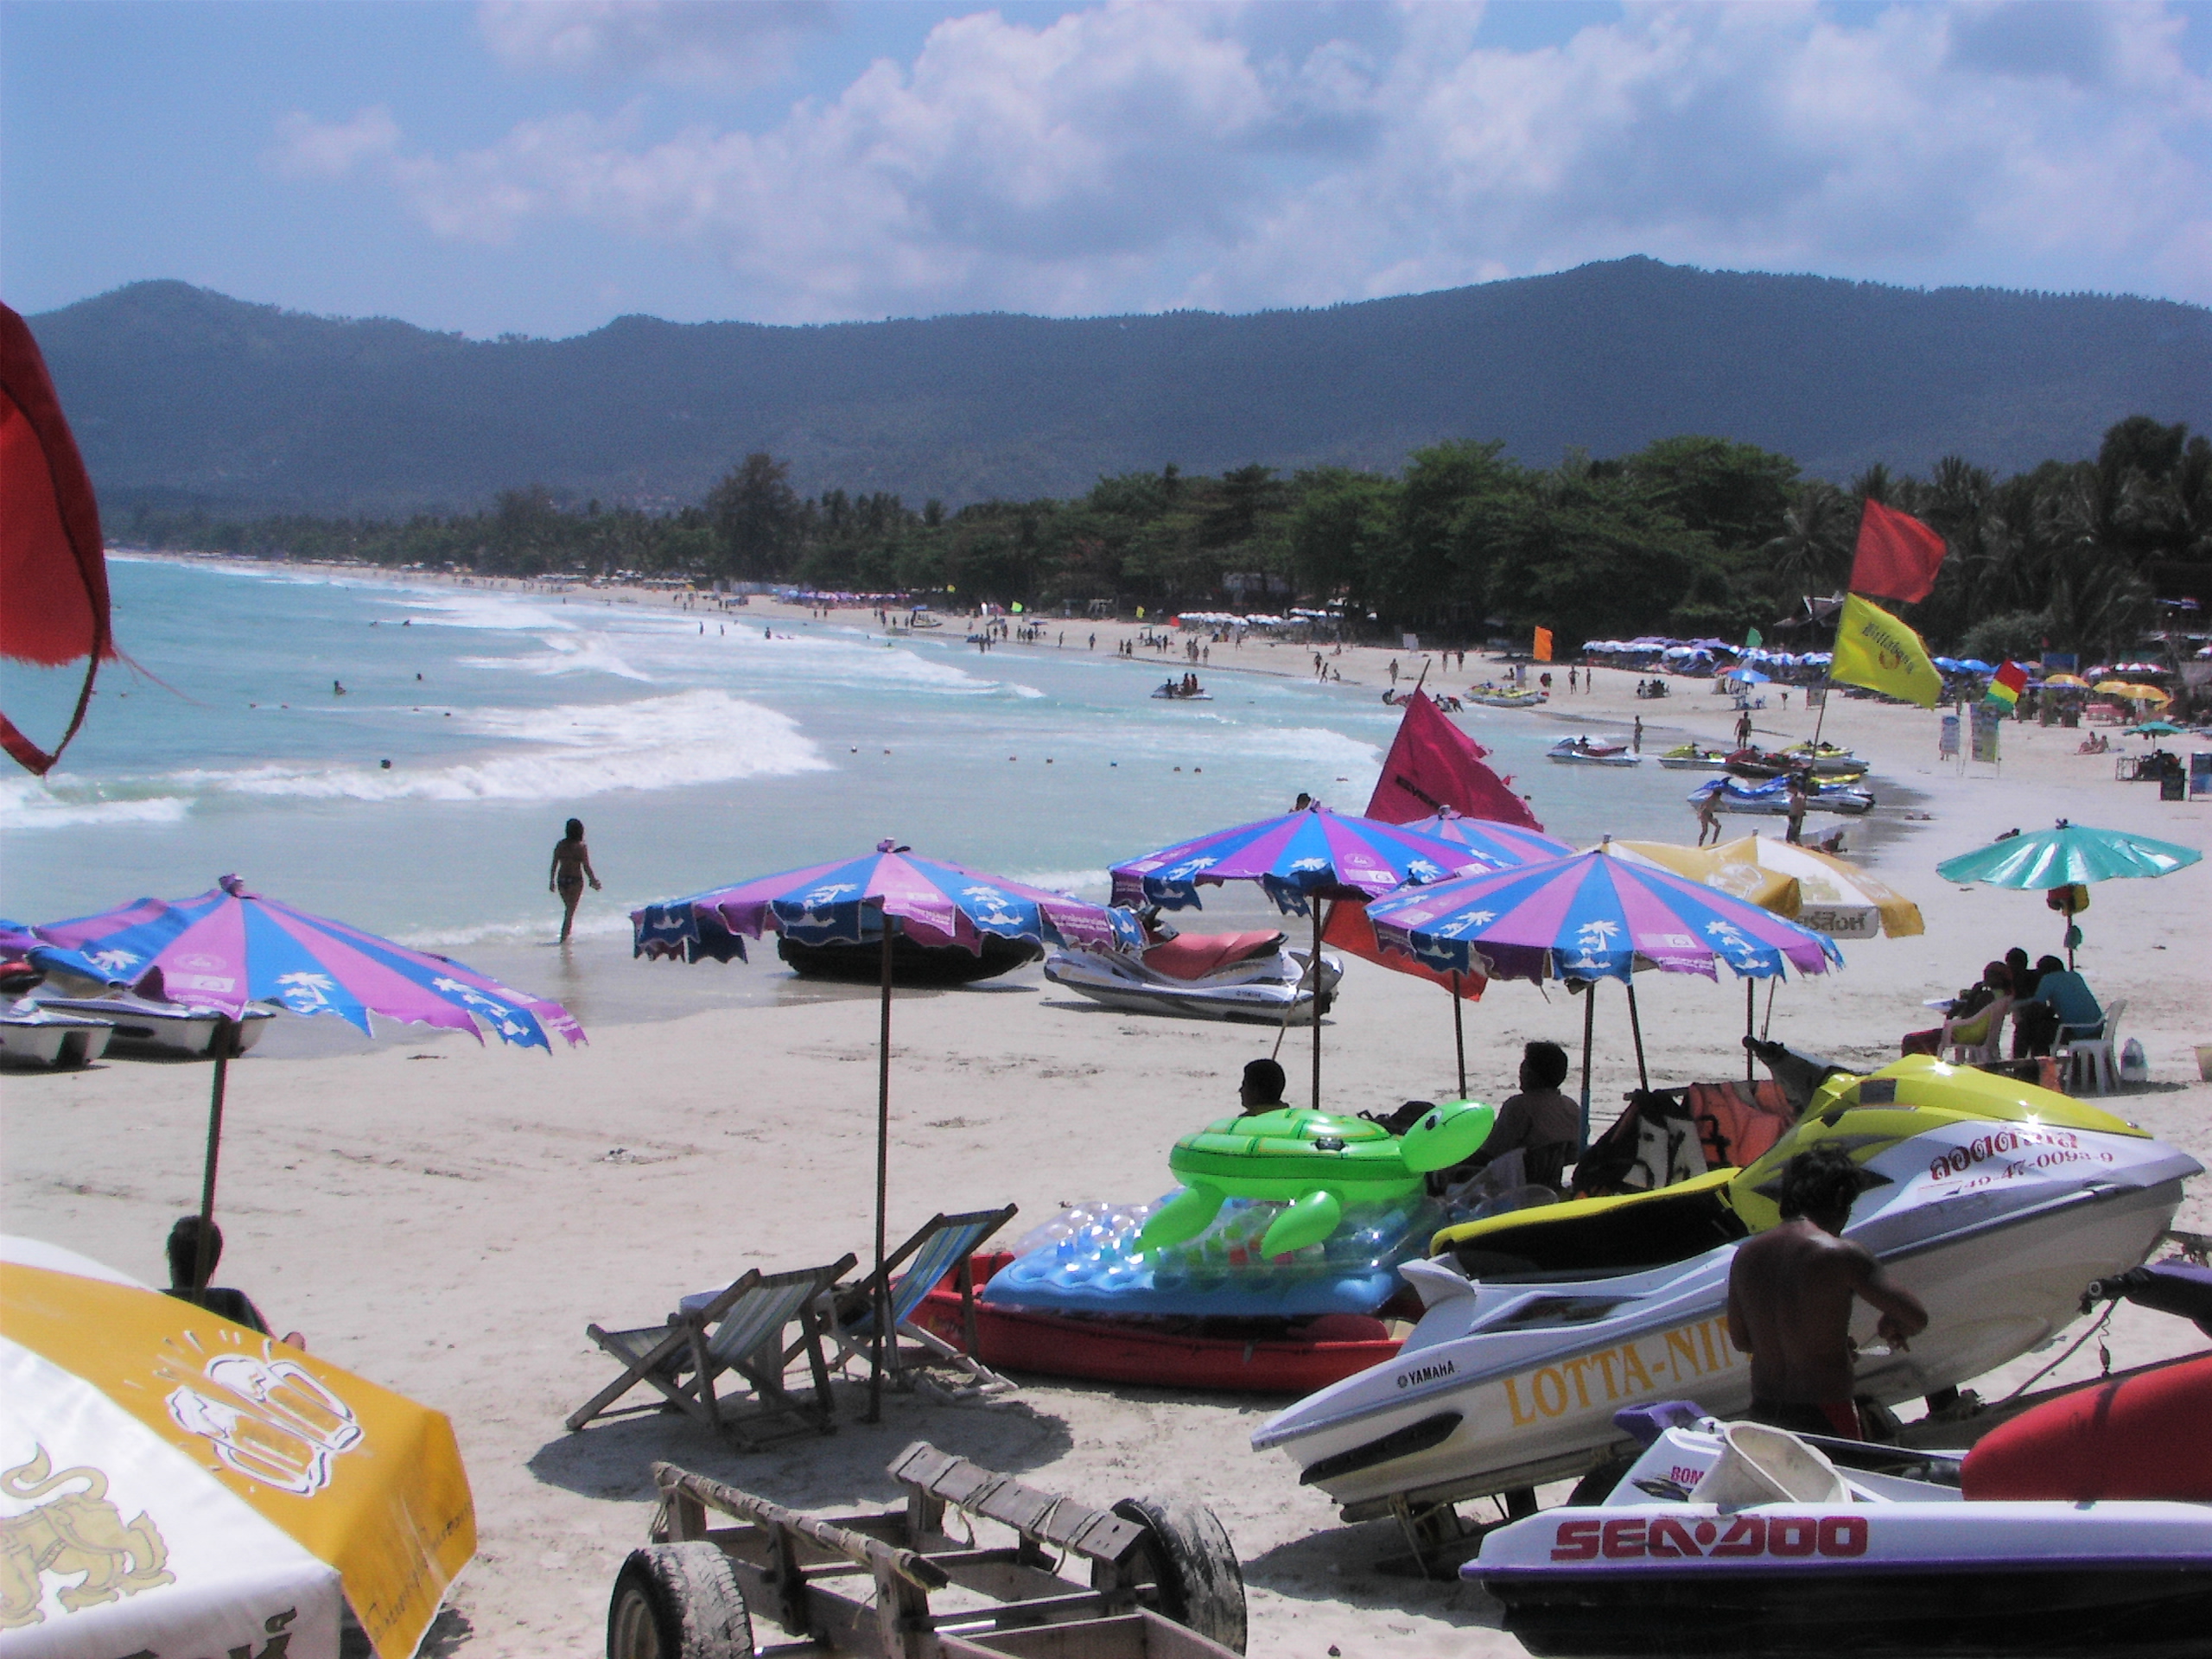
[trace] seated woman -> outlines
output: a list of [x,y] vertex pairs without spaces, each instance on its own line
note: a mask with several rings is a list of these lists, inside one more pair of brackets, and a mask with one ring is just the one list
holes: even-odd
[[1899,1043],[1902,1055],[1923,1054],[1940,1058],[1945,1048],[1955,1043],[1979,1045],[1986,1041],[2011,1008],[2013,986],[2009,969],[2002,961],[1987,963],[1977,984],[1960,992],[1941,1027],[1909,1033]]

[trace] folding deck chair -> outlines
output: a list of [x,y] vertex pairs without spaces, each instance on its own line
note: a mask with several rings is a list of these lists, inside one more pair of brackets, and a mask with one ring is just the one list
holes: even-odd
[[[571,1432],[599,1419],[673,1407],[750,1447],[803,1432],[832,1433],[834,1425],[819,1306],[857,1259],[849,1254],[829,1266],[767,1274],[753,1268],[722,1291],[688,1296],[663,1325],[613,1332],[590,1324],[587,1334],[624,1365],[624,1374],[565,1419]],[[736,1413],[716,1392],[715,1378],[731,1371],[741,1377],[758,1402],[753,1410]],[[791,1364],[803,1355],[807,1362],[811,1402],[785,1386]],[[612,1409],[613,1403],[641,1382],[652,1387],[664,1401]],[[780,1431],[763,1434],[756,1425],[787,1419]],[[786,1347],[784,1333],[795,1322],[801,1334]]]
[[[974,1351],[977,1346],[971,1255],[1018,1211],[1011,1203],[1001,1209],[934,1217],[886,1259],[882,1272],[888,1278],[892,1339],[886,1344],[885,1370],[898,1387],[923,1380],[906,1374],[941,1368],[959,1371],[967,1380],[949,1391],[957,1398],[1007,1390],[1014,1385],[984,1366]],[[863,1371],[874,1351],[878,1278],[874,1274],[831,1293],[826,1300],[829,1334],[835,1349],[828,1362],[832,1368],[850,1374],[856,1363]],[[967,1353],[910,1321],[925,1296],[950,1274],[955,1274],[962,1298]]]

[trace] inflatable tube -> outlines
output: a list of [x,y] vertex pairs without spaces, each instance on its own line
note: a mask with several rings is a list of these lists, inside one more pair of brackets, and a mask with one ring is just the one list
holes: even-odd
[[1961,1486],[1967,1500],[2138,1500],[2212,1502],[2212,1354],[2144,1374],[2088,1387],[2032,1409],[1993,1429],[1976,1444],[1961,1465]]

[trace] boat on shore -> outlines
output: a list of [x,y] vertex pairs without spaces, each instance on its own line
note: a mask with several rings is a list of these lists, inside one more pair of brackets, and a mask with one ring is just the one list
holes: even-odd
[[1251,931],[1215,935],[1181,934],[1155,923],[1147,926],[1148,941],[1141,950],[1057,950],[1046,961],[1046,981],[1109,1007],[1214,1020],[1255,1020],[1271,1024],[1308,1024],[1331,1007],[1344,970],[1341,957],[1323,951],[1318,981],[1309,971],[1312,951],[1289,947],[1282,932]]
[[[1776,779],[1755,785],[1731,777],[1713,779],[1694,791],[1688,798],[1694,802],[1712,796],[1720,812],[1786,817],[1790,809],[1788,779]],[[1847,784],[1815,780],[1805,791],[1806,811],[1859,816],[1870,811],[1878,802],[1871,791]]]
[[1734,775],[1759,781],[1807,774],[1828,782],[1856,782],[1870,770],[1869,763],[1842,750],[1818,758],[1787,751],[1764,751],[1747,747],[1725,756],[1725,769]]
[[[216,1009],[143,996],[132,992],[120,991],[105,996],[37,995],[29,1000],[35,1007],[104,1022],[112,1027],[106,1047],[116,1053],[169,1058],[208,1058],[218,1029],[227,1017]],[[257,1045],[276,1013],[272,1008],[250,1003],[235,1022],[234,1055],[243,1054]]]
[[[1281,1449],[1354,1521],[1424,1509],[1585,1474],[1618,1446],[1617,1408],[1682,1397],[1718,1415],[1740,1414],[1751,1400],[1749,1363],[1730,1344],[1726,1319],[1726,1283],[1737,1243],[1779,1220],[1771,1187],[1788,1158],[1825,1139],[1847,1147],[1873,1183],[1855,1205],[1847,1232],[1929,1306],[1930,1325],[1907,1351],[1876,1342],[1871,1307],[1854,1313],[1858,1395],[1884,1406],[1955,1387],[2038,1346],[2076,1318],[2088,1287],[2139,1265],[2166,1231],[2198,1160],[2087,1103],[2007,1078],[1914,1056],[1861,1077],[1829,1067],[1790,1129],[1746,1169],[1724,1168],[1653,1192],[1573,1201],[1441,1230],[1428,1259],[1400,1268],[1427,1309],[1395,1362],[1301,1401],[1253,1434],[1255,1450]],[[1804,1061],[1798,1090],[1823,1069]],[[1788,1089],[1789,1068],[1768,1057]]]
[[82,1066],[98,1060],[104,1053],[115,1030],[111,1020],[47,1007],[28,999],[0,1008],[0,1058],[20,1064],[46,1066]]
[[1485,683],[1470,688],[1465,696],[1467,701],[1487,707],[1525,709],[1536,708],[1548,702],[1548,695],[1541,690]]
[[1636,766],[1641,763],[1641,756],[1632,753],[1625,743],[1591,739],[1587,735],[1560,740],[1547,751],[1547,758],[1558,764],[1593,765],[1622,767]]
[[1725,752],[1692,742],[1669,749],[1657,757],[1658,764],[1663,768],[1675,770],[1718,772],[1727,770],[1730,756]]

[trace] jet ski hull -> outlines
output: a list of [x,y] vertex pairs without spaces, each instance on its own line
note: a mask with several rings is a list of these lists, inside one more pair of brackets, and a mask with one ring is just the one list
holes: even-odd
[[[1400,1271],[1420,1290],[1428,1311],[1394,1363],[1302,1401],[1253,1435],[1255,1448],[1281,1447],[1355,1520],[1384,1512],[1394,1502],[1448,1503],[1577,1475],[1618,1447],[1613,1411],[1656,1399],[1685,1398],[1717,1414],[1739,1413],[1750,1402],[1749,1362],[1728,1343],[1724,1310],[1734,1243],[1675,1262],[1632,1273],[1535,1270],[1477,1283],[1444,1262],[1414,1262]],[[1865,1163],[1885,1183],[1862,1198],[1849,1230],[1929,1307],[1930,1326],[1906,1351],[1887,1352],[1874,1340],[1874,1311],[1861,1306],[1854,1318],[1859,1392],[1889,1404],[1966,1382],[2035,1347],[2075,1319],[2089,1283],[2142,1262],[2170,1224],[2196,1160],[2149,1139],[1962,1119],[1894,1144]]]
[[[1281,1023],[1311,1024],[1318,1004],[1313,985],[1303,983],[1309,953],[1285,949],[1269,957],[1237,963],[1219,974],[1190,981],[1154,973],[1125,953],[1059,951],[1047,960],[1044,971],[1047,981],[1112,1007],[1214,1020],[1245,1020]],[[1318,1007],[1325,1013],[1343,974],[1341,959],[1325,951],[1322,954]]]
[[[124,995],[105,997],[42,997],[33,1000],[36,1007],[106,1021],[112,1028],[106,1046],[118,1053],[198,1058],[207,1056],[222,1015],[217,1010]],[[254,1046],[274,1016],[272,1010],[250,1004],[236,1026],[236,1052],[242,1054]]]

